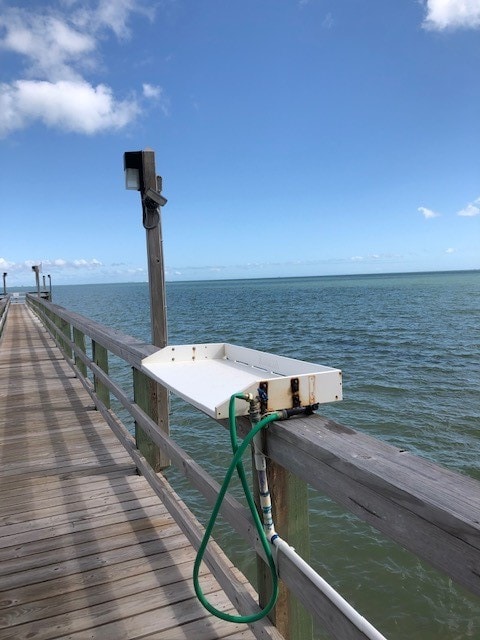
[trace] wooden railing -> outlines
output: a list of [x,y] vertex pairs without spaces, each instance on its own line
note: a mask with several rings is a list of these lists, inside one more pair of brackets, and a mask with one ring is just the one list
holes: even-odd
[[0,301],[0,337],[1,337],[5,323],[7,314],[8,307],[10,303],[10,296],[8,295],[6,296],[1,298]]
[[[393,540],[442,571],[476,595],[480,595],[480,482],[437,465],[315,414],[309,417],[274,423],[265,434],[266,452],[274,471],[270,488],[276,505],[282,504],[274,518],[286,521],[298,518],[298,497],[305,482],[330,497]],[[29,294],[27,301],[50,331],[78,372],[99,409],[195,547],[200,544],[202,528],[191,513],[178,505],[165,490],[162,476],[154,472],[141,452],[147,447],[158,447],[206,498],[212,504],[218,495],[219,485],[195,461],[161,430],[149,414],[149,403],[136,400],[143,397],[140,387],[151,382],[141,367],[141,360],[155,351],[154,347]],[[279,550],[277,557],[278,573],[282,582],[333,638],[357,640],[366,638],[317,588],[306,573]],[[221,510],[223,517],[262,555],[250,514],[228,493]],[[242,590],[216,555],[208,550],[205,560],[228,595],[242,613],[251,606],[250,596]],[[108,377],[108,353],[117,355],[134,368],[135,400]],[[135,420],[144,438],[136,443],[110,409],[110,394],[114,395]],[[279,614],[275,624],[286,637],[299,640],[308,639],[308,621],[282,623]],[[257,637],[273,637],[258,623],[254,628]],[[250,426],[246,419],[239,419],[239,434],[243,436]],[[92,357],[87,356],[85,337],[90,340]],[[277,530],[289,543],[293,543],[277,524]],[[86,377],[87,369],[93,373],[93,383]]]

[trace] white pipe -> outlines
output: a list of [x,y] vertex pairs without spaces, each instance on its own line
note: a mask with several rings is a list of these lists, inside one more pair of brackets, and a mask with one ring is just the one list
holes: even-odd
[[362,616],[311,567],[301,558],[291,546],[279,537],[273,539],[273,544],[287,556],[302,572],[330,601],[356,628],[366,635],[369,640],[388,640],[377,630]]
[[361,632],[370,640],[388,640],[377,630],[360,614],[330,585],[309,565],[299,555],[291,546],[276,534],[271,514],[271,500],[266,473],[266,458],[262,450],[262,443],[261,434],[257,433],[253,440],[255,465],[258,477],[260,496],[260,504],[263,512],[264,528],[267,537],[277,550],[276,564],[278,569],[278,550],[283,551],[321,593]]
[[276,534],[272,517],[272,509],[271,496],[269,490],[266,469],[266,458],[261,449],[261,435],[259,431],[253,438],[255,467],[257,471],[259,494],[259,498],[263,519],[263,527],[266,535],[269,540]]

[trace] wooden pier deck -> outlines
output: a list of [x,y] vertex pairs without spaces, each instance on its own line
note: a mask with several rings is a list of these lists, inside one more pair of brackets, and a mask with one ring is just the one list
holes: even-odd
[[[220,621],[210,615],[196,600],[191,579],[195,551],[144,478],[137,475],[130,457],[93,405],[91,399],[41,324],[24,304],[11,304],[0,347],[0,639],[94,638],[115,640],[139,638],[212,640],[218,638],[241,639],[254,638],[248,627]],[[201,581],[211,602],[221,609],[232,611],[232,606],[210,574]]]

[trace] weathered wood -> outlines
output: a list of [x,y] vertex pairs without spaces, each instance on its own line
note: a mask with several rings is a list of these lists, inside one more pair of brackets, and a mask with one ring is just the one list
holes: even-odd
[[62,343],[62,350],[68,358],[72,358],[72,350],[70,344],[72,337],[72,328],[69,322],[61,318],[59,322],[59,327],[61,334],[60,339]]
[[[108,352],[104,347],[95,341],[92,341],[92,361],[108,375]],[[103,403],[110,409],[110,395],[108,387],[96,376],[94,374],[94,384],[95,392]]]
[[[81,331],[75,327],[73,327],[73,337],[75,345],[84,353],[86,353],[85,335]],[[75,353],[75,364],[82,375],[85,377],[87,376],[87,367],[84,361]]]
[[[157,394],[163,388],[137,369],[133,367],[133,376],[134,400],[155,423],[159,424],[160,428],[166,433],[168,433],[168,424],[161,423],[162,416],[164,420],[164,411],[159,415],[160,402]],[[145,432],[139,424],[135,421],[135,434],[137,447],[142,453],[148,461],[151,467],[156,471],[164,469],[170,465],[170,460],[166,454],[155,443]],[[169,403],[165,389],[162,397],[163,401]]]
[[0,338],[2,335],[7,316],[8,308],[8,307],[10,303],[10,297],[6,297],[0,300]]
[[143,179],[142,192],[142,204],[144,224],[146,229],[147,257],[149,279],[151,327],[152,344],[161,348],[165,347],[167,343],[166,291],[165,286],[163,249],[161,222],[161,207],[158,207],[158,214],[151,217],[144,197],[149,188],[156,192],[158,187],[154,151],[145,149],[142,153],[142,175]]
[[[158,207],[158,213],[151,215],[148,209],[145,197],[146,192],[150,189],[156,192],[158,187],[155,160],[155,153],[151,150],[146,150],[141,153],[142,161],[142,205],[144,226],[146,230],[148,277],[150,300],[151,334],[152,344],[160,348],[167,346],[167,316],[166,293],[161,218],[161,206]],[[160,384],[144,380],[144,390],[148,397],[148,412],[151,417],[155,416],[155,420],[165,433],[169,434],[169,395],[167,390]],[[161,451],[153,452],[153,443],[145,441],[144,436],[139,432],[141,446],[148,450],[150,456],[155,458],[155,464],[151,465],[156,471],[166,468],[170,463]],[[156,408],[152,405],[156,401]]]
[[480,596],[480,483],[476,480],[441,467],[433,463],[319,416],[315,415],[308,418],[273,424],[268,430],[267,455],[294,473],[403,546],[441,570],[474,593]]
[[[57,551],[62,548],[62,554],[74,553],[76,558],[80,558],[101,552],[105,552],[128,547],[131,540],[131,533],[134,528],[138,542],[145,552],[144,543],[156,542],[155,552],[158,552],[158,535],[160,531],[166,545],[173,548],[173,543],[180,545],[176,525],[171,516],[166,511],[155,516],[155,529],[151,526],[150,519],[141,519],[132,523],[141,523],[136,527],[131,527],[123,523],[98,528],[94,541],[88,531],[76,532],[74,539],[71,535],[57,536],[54,541],[62,547],[57,546]],[[8,556],[2,561],[1,575],[13,574],[19,571],[29,571],[33,569],[51,564],[51,552],[55,549],[51,538],[24,543],[21,547],[21,553],[17,546],[2,547],[3,555]],[[184,540],[183,546],[188,547],[188,543]]]

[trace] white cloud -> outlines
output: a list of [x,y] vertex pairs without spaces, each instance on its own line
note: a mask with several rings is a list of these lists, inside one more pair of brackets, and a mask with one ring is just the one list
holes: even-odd
[[170,116],[170,103],[168,99],[164,94],[163,89],[159,86],[143,83],[143,96],[148,99],[153,100],[158,104],[161,110],[165,116]]
[[427,15],[424,24],[425,29],[438,30],[443,30],[449,28],[480,28],[480,5],[479,0],[426,0]]
[[371,254],[364,256],[359,255],[351,256],[349,260],[352,262],[358,262],[379,261],[389,261],[398,259],[403,256],[397,254],[383,253],[380,254]]
[[[36,122],[66,131],[87,134],[123,128],[141,112],[140,100],[132,92],[129,98],[121,99],[115,96],[112,88],[105,84],[92,85],[86,78],[86,73],[98,67],[99,47],[110,31],[120,38],[128,37],[128,19],[134,11],[153,17],[153,10],[143,7],[140,0],[86,0],[62,0],[64,14],[53,8],[33,8],[28,10],[16,7],[5,8],[0,17],[0,49],[19,55],[25,64],[24,76],[0,83],[0,138]],[[161,106],[164,113],[169,109],[160,87],[145,84],[142,97],[162,99]]]
[[474,217],[480,215],[480,197],[476,199],[476,200],[469,204],[461,210],[457,212],[457,216],[470,217]]
[[418,210],[424,217],[425,219],[429,219],[437,217],[439,217],[441,214],[425,207],[419,207]]
[[129,33],[127,24],[130,13],[135,9],[136,2],[133,0],[116,0],[113,2],[110,0],[101,0],[94,14],[97,24],[105,25],[112,29],[118,37],[127,37]]
[[8,274],[7,279],[7,286],[11,287],[20,286],[28,286],[34,282],[34,276],[32,270],[32,265],[40,265],[40,273],[44,276],[51,275],[54,284],[62,284],[76,282],[106,282],[115,280],[123,282],[132,278],[137,281],[147,281],[147,270],[142,266],[124,264],[120,267],[106,264],[96,258],[90,258],[66,259],[62,258],[48,259],[28,259],[16,262],[7,258],[0,258],[0,269]]
[[[141,0],[98,0],[97,3],[90,1],[89,5],[96,4],[94,7],[89,6],[83,7],[72,14],[72,21],[83,29],[94,31],[99,31],[103,29],[109,29],[113,31],[118,38],[127,38],[131,34],[127,24],[132,13],[140,13],[152,19],[156,10]],[[72,5],[79,4],[78,0],[73,0],[68,3]]]
[[450,254],[454,253],[455,251],[455,249],[453,248],[447,248],[445,252],[445,253]]
[[91,33],[80,31],[60,16],[12,8],[4,12],[0,17],[0,28],[5,32],[0,41],[0,48],[13,52],[22,56],[26,59],[27,65],[26,71],[28,76],[47,78],[51,80],[73,78],[78,78],[77,66],[83,66],[86,58],[96,50],[96,42]]
[[158,98],[162,95],[162,91],[161,87],[152,85],[147,83],[146,83],[144,84],[143,85],[143,95],[148,98]]
[[66,260],[62,258],[41,260],[35,259],[28,259],[21,262],[15,262],[0,258],[0,268],[4,268],[14,273],[21,273],[23,272],[30,273],[32,265],[40,265],[40,271],[44,273],[48,271],[56,272],[83,269],[91,270],[103,266],[103,263],[95,258],[88,260],[84,259]]
[[78,133],[91,134],[110,129],[117,129],[123,127],[137,115],[140,109],[136,100],[116,101],[110,88],[104,85],[92,86],[84,81],[59,81],[55,82],[28,80],[19,80],[11,84],[0,84],[0,138],[35,121],[39,121],[50,127]]
[[8,261],[1,257],[0,258],[0,269],[7,269],[11,267],[14,263]]
[[96,268],[102,266],[101,262],[94,258],[95,259],[88,260],[82,259],[74,260],[71,264],[70,266],[72,266],[78,269],[79,268],[85,268],[89,269]]
[[334,25],[334,21],[331,12],[327,13],[322,23],[322,27],[325,29],[331,29]]

